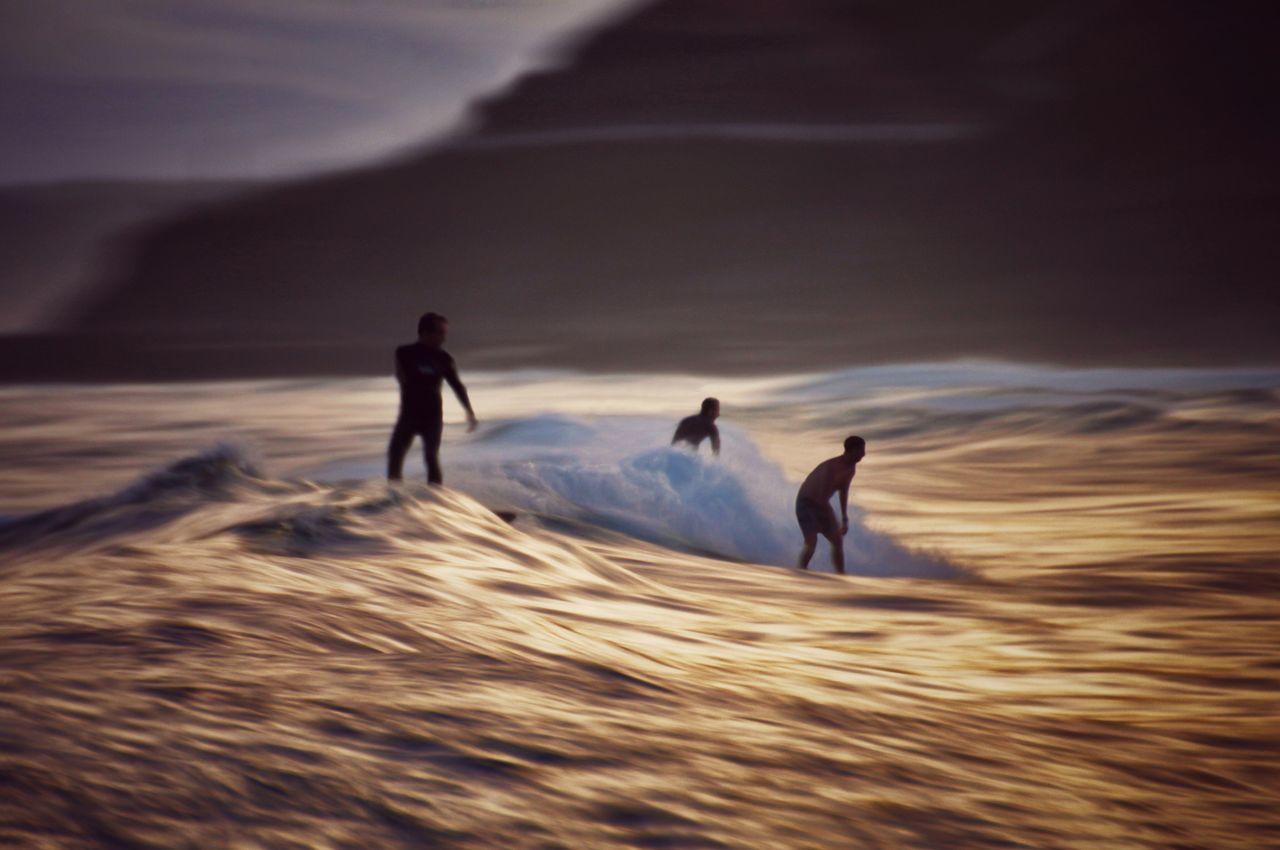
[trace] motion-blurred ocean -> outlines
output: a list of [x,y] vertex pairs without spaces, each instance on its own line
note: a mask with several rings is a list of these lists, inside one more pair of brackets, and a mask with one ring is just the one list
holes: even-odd
[[[1280,758],[1277,545],[1280,535],[1280,373],[1261,371],[1069,371],[962,362],[759,379],[531,372],[466,374],[482,428],[446,430],[443,491],[380,478],[396,397],[391,379],[1,388],[0,460],[0,844],[51,848],[683,847],[786,848],[1280,848]],[[800,544],[790,507],[798,480],[851,432],[868,438],[868,455],[854,481],[849,578],[831,576],[823,542],[810,574],[788,569]],[[712,393],[723,401],[721,457],[667,446],[675,421]],[[405,474],[422,476],[416,452]]]

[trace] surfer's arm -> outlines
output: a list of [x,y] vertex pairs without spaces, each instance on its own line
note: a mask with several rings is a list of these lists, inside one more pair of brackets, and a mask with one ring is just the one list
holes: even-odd
[[848,497],[851,479],[844,481],[844,485],[839,491],[839,498],[841,510],[842,534],[847,534],[849,525],[847,510]]
[[709,435],[713,454],[719,456],[721,445],[719,432],[717,427],[714,424],[710,426],[710,433]]
[[395,369],[394,369],[397,382],[402,385],[405,383],[405,371],[399,352],[397,351],[394,356]]
[[671,445],[674,445],[678,442],[688,439],[688,419],[687,417],[678,423],[671,440]]
[[459,402],[466,412],[469,431],[474,430],[478,423],[470,402],[468,393],[458,375],[455,367],[451,360],[444,375],[445,379],[452,389]]

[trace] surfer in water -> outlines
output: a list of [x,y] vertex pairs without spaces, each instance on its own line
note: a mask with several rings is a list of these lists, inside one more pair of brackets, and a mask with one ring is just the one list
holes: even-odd
[[[805,540],[797,563],[800,569],[806,569],[815,550],[818,534],[825,536],[831,544],[833,564],[837,573],[845,575],[842,539],[849,527],[847,514],[848,492],[858,464],[865,455],[865,440],[858,436],[849,436],[844,443],[844,454],[829,459],[816,466],[800,486],[796,501],[796,517]],[[831,496],[839,492],[842,519],[838,522],[830,502]]]
[[692,445],[696,450],[704,439],[710,439],[713,454],[718,455],[720,451],[720,440],[718,427],[714,424],[720,413],[720,403],[718,399],[709,397],[702,401],[700,413],[686,417],[680,421],[673,436],[671,443],[686,442]]
[[401,480],[405,456],[416,435],[422,439],[428,480],[434,486],[442,483],[439,455],[443,423],[441,381],[447,381],[467,414],[468,432],[476,430],[477,422],[465,387],[459,379],[453,359],[442,347],[447,335],[448,320],[443,316],[430,311],[419,318],[417,342],[398,347],[395,352],[395,371],[400,390],[400,408],[388,448],[387,476],[389,480]]

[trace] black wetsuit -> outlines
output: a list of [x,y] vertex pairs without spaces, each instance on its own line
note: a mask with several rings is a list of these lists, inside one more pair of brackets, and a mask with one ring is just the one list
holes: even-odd
[[720,439],[718,429],[711,417],[705,414],[700,413],[685,418],[679,423],[672,439],[672,444],[682,441],[692,444],[696,449],[704,439],[710,438],[713,452],[718,455],[720,448]]
[[399,346],[395,351],[396,374],[400,387],[400,411],[389,442],[387,475],[390,480],[401,479],[404,458],[415,436],[422,437],[428,481],[434,484],[442,483],[439,454],[443,422],[441,383],[447,381],[466,410],[471,410],[468,394],[457,374],[453,359],[445,350],[416,343]]

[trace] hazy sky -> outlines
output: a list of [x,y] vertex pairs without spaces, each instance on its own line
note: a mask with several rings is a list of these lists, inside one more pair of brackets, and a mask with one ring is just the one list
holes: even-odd
[[0,182],[33,182],[86,177],[204,178],[276,176],[359,162],[417,143],[458,123],[470,97],[499,87],[528,66],[553,59],[558,41],[611,11],[632,5],[623,0],[181,0],[19,0],[0,5],[0,164]]

